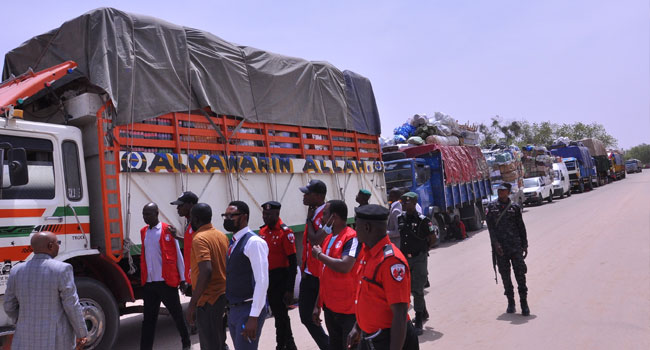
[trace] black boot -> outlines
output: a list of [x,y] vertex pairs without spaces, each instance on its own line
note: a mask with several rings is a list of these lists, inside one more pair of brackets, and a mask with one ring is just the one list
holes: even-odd
[[414,326],[416,335],[418,335],[418,336],[423,334],[423,317],[422,312],[416,312],[416,315],[414,321]]
[[428,310],[425,307],[425,309],[422,313],[422,318],[423,322],[424,322],[428,321],[430,317],[429,316]]
[[[507,308],[506,313],[515,313],[516,311],[516,306],[514,297],[512,297],[508,296],[508,304]],[[522,303],[522,307],[523,309],[523,305]]]
[[524,316],[529,316],[530,314],[530,310],[528,305],[527,300],[525,297],[521,297],[523,298],[520,298],[520,303],[523,317]]

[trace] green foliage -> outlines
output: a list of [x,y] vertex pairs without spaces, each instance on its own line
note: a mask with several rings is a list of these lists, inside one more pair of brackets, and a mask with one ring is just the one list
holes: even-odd
[[569,124],[566,123],[558,124],[547,121],[539,123],[532,123],[523,120],[519,121],[505,121],[497,115],[491,118],[491,125],[480,124],[478,130],[482,136],[481,146],[488,146],[496,143],[509,145],[514,144],[520,147],[530,144],[549,146],[559,137],[566,137],[572,140],[578,140],[586,138],[595,138],[601,140],[607,148],[613,148],[617,146],[617,140],[607,132],[602,124],[596,123],[587,124],[580,122]]
[[625,152],[625,159],[636,159],[640,160],[643,164],[650,164],[650,145],[644,143],[633,147]]

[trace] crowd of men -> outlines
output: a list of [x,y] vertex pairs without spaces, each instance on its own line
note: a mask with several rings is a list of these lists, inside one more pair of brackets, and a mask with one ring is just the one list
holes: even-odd
[[[142,249],[140,261],[140,275],[143,288],[144,312],[140,349],[153,349],[156,325],[160,304],[164,304],[175,323],[184,349],[191,348],[190,333],[198,332],[201,349],[225,349],[227,329],[235,349],[257,349],[261,331],[267,317],[267,304],[275,320],[277,350],[296,350],[288,312],[293,303],[297,270],[301,271],[298,304],[300,319],[319,349],[419,349],[418,338],[429,315],[425,304],[424,291],[428,276],[427,265],[428,251],[436,244],[435,224],[418,210],[418,197],[415,192],[389,191],[389,208],[368,203],[371,193],[363,189],[357,194],[353,228],[348,225],[349,209],[343,200],[326,200],[327,187],[321,180],[312,180],[300,189],[307,211],[300,264],[297,259],[294,233],[280,218],[281,204],[272,200],[262,205],[263,226],[257,235],[249,228],[250,207],[242,201],[231,201],[221,216],[223,229],[231,234],[231,239],[214,227],[212,208],[191,192],[185,192],[172,204],[189,223],[182,237],[177,237],[174,227],[160,221],[157,203],[149,203],[141,210],[146,226],[141,229]],[[42,348],[65,349],[84,346],[87,337],[70,265],[53,260],[58,251],[56,236],[50,233],[38,233],[31,238],[35,256],[25,267],[12,269],[3,306],[9,316],[18,318],[16,349],[28,348],[34,340],[23,339],[43,310],[38,309],[40,294],[35,296],[23,287],[30,273],[56,280],[53,295],[60,293],[60,305],[51,306],[49,317],[58,317],[53,330],[41,338]],[[508,302],[507,313],[515,312],[514,292],[510,274],[510,265],[514,267],[523,315],[529,315],[525,278],[527,247],[526,233],[519,207],[508,199],[510,188],[503,186],[499,188],[499,200],[488,207],[487,219],[492,245],[502,278]],[[185,316],[182,311],[178,289],[191,298]],[[412,321],[408,314],[412,296],[415,317]],[[185,242],[182,251],[177,240]]]

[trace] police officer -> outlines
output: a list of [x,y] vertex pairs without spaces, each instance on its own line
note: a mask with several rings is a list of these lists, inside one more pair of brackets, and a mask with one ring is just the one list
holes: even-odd
[[522,315],[527,316],[531,313],[527,302],[527,294],[526,277],[527,267],[524,261],[528,252],[528,245],[526,229],[522,217],[521,207],[509,199],[511,187],[510,183],[503,183],[498,188],[498,199],[488,205],[486,219],[490,236],[493,252],[496,256],[496,261],[503,283],[508,302],[507,313],[515,313],[514,289],[511,278],[510,267],[511,263],[518,286]]
[[359,205],[360,206],[368,205],[369,204],[369,200],[371,196],[371,192],[369,190],[365,189],[360,189],[355,199],[355,200]]
[[416,333],[419,335],[423,333],[423,324],[428,318],[424,296],[424,290],[428,275],[427,266],[428,250],[436,243],[435,228],[430,219],[425,216],[418,213],[416,206],[418,197],[416,193],[412,192],[407,192],[401,196],[403,212],[398,218],[398,225],[400,234],[401,246],[401,250],[407,258],[411,274],[411,292],[413,296],[414,309],[416,314],[414,320]]
[[297,350],[293,337],[287,307],[292,303],[297,267],[295,239],[293,231],[283,223],[279,216],[281,204],[275,201],[268,201],[262,205],[262,217],[265,224],[260,230],[260,235],[267,243],[269,250],[269,278],[268,299],[271,310],[275,319],[277,350]]
[[412,324],[408,319],[408,309],[410,301],[410,288],[411,276],[408,265],[407,260],[402,253],[389,239],[386,233],[389,210],[379,205],[366,205],[355,209],[355,220],[357,228],[357,238],[363,245],[359,267],[359,283],[356,294],[355,301],[356,306],[355,310],[357,322],[348,337],[348,348],[359,342],[358,349],[366,350],[375,349],[380,350],[419,349],[418,339]]

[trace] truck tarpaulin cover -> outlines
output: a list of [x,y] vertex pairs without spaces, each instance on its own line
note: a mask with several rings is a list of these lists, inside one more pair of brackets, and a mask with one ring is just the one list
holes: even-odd
[[78,63],[78,70],[86,76],[92,84],[101,88],[109,94],[117,111],[117,125],[129,124],[172,112],[179,112],[208,107],[215,113],[241,117],[249,121],[354,130],[362,133],[378,135],[381,131],[378,113],[371,84],[368,79],[349,71],[342,72],[327,62],[313,62],[298,58],[288,57],[249,47],[235,45],[207,32],[176,25],[151,17],[126,13],[112,8],[100,8],[68,21],[58,28],[29,40],[5,56],[3,80],[22,74],[30,68],[39,71],[69,60]]
[[406,148],[401,150],[410,158],[414,158],[428,154],[432,152],[440,152],[444,163],[445,181],[448,184],[462,183],[469,182],[485,178],[489,176],[489,172],[486,160],[479,147],[475,146],[449,146],[433,144],[419,146]]

